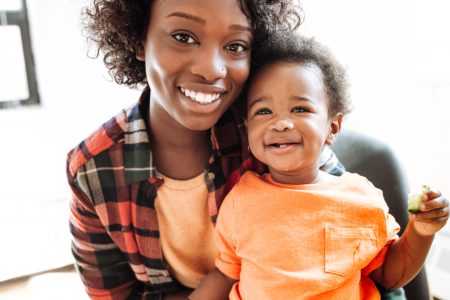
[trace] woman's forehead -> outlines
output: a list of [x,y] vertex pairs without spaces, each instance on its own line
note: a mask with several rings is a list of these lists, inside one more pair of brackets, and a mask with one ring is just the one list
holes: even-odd
[[234,31],[245,31],[252,32],[249,20],[243,12],[239,1],[235,0],[155,0],[152,5],[151,12],[151,23],[177,20],[193,22],[200,25],[210,28],[214,27]]

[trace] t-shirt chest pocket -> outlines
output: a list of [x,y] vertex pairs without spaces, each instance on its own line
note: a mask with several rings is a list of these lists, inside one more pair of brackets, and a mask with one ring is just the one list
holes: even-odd
[[325,224],[325,261],[324,272],[344,276],[361,269],[370,262],[371,259],[376,255],[377,249],[377,239],[376,230],[371,227],[352,227],[338,226],[330,224]]

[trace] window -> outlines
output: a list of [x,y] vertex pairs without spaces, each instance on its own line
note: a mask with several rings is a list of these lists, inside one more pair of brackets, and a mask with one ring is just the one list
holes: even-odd
[[10,108],[19,106],[40,104],[33,56],[32,51],[27,9],[25,0],[1,0],[0,5],[0,109]]

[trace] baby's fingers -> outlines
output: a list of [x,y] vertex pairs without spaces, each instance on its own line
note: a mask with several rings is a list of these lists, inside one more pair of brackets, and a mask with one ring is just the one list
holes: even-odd
[[425,212],[448,207],[449,205],[449,201],[445,197],[440,194],[440,192],[430,191],[432,192],[427,193],[427,200],[426,200],[421,203],[420,210],[423,212]]
[[449,216],[449,207],[447,206],[445,207],[431,210],[427,211],[423,211],[419,213],[417,213],[415,217],[416,221],[427,222],[438,222],[445,221]]

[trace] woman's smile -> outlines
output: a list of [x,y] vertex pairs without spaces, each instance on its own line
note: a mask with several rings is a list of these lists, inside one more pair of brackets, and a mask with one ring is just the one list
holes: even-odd
[[218,109],[221,105],[223,101],[223,96],[222,98],[223,93],[208,93],[192,90],[181,88],[179,88],[181,96],[181,101],[183,106],[188,110],[194,113],[203,114],[209,114],[213,112]]

